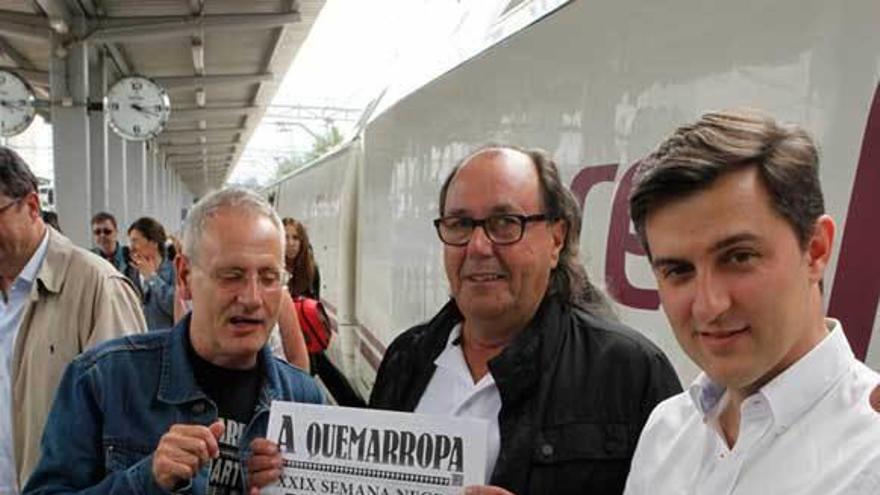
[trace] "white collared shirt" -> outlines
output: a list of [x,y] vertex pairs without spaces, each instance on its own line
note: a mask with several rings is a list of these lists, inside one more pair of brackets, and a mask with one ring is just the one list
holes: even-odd
[[44,260],[48,247],[48,228],[39,246],[23,269],[10,286],[8,292],[8,302],[4,302],[0,297],[0,406],[0,457],[0,494],[18,494],[17,473],[13,448],[12,414],[13,410],[12,397],[12,365],[16,336],[30,296],[31,290]]
[[445,349],[435,360],[436,368],[414,412],[419,413],[484,419],[489,421],[489,430],[487,442],[488,455],[485,481],[488,482],[494,469],[500,448],[500,434],[498,416],[502,405],[500,393],[490,371],[475,384],[460,345],[456,343],[461,335],[460,323],[452,329]]
[[718,426],[718,416],[727,404],[726,391],[702,373],[686,391],[663,402],[653,411],[642,433],[634,456],[625,494],[675,494],[750,495],[754,494],[793,495],[880,495],[880,415],[869,406],[869,394],[880,382],[880,376],[855,359],[839,321],[828,319],[830,332],[816,347],[742,403],[739,434],[733,448],[729,448]]

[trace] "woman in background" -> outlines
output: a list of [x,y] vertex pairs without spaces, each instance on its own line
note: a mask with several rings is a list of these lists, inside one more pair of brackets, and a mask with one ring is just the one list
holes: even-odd
[[307,233],[303,224],[290,217],[283,218],[286,245],[285,254],[285,260],[286,268],[291,276],[287,286],[292,297],[302,296],[320,300],[320,275],[314,259],[312,248]]
[[153,330],[171,327],[174,323],[175,279],[176,278],[172,260],[166,250],[166,234],[162,225],[151,217],[141,217],[129,226],[128,233],[131,258],[125,274],[135,283],[141,295],[145,318],[149,329]]
[[[285,232],[285,266],[290,275],[288,286],[290,294],[293,298],[304,297],[320,300],[320,275],[314,259],[313,252],[306,229],[302,223],[290,217],[285,217],[283,221]],[[348,381],[326,356],[324,352],[310,354],[311,372],[319,377],[335,400],[338,405],[350,407],[366,407],[365,402],[352,388]]]

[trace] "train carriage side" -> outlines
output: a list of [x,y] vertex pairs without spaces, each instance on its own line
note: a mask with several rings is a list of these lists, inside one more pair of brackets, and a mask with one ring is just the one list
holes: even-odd
[[[880,77],[880,2],[863,0],[831,5],[823,2],[787,0],[770,4],[756,0],[702,4],[675,0],[671,2],[572,2],[415,91],[373,119],[355,142],[280,183],[280,211],[306,219],[327,286],[326,299],[343,311],[348,331],[340,341],[342,364],[366,394],[385,346],[403,330],[433,314],[448,297],[439,242],[430,221],[437,216],[437,195],[441,182],[452,166],[475,146],[492,141],[546,148],[556,157],[563,175],[583,203],[582,253],[590,276],[613,296],[620,318],[658,343],[670,357],[685,383],[697,372],[678,347],[659,306],[651,272],[631,233],[626,204],[632,162],[651,150],[676,127],[711,109],[745,105],[764,109],[780,119],[804,124],[821,146],[821,174],[828,212],[839,222],[841,232],[826,284],[832,314],[843,318],[856,351],[875,369],[880,368],[880,320],[877,303],[880,292],[880,263],[873,254],[880,248],[880,231],[872,227],[880,207],[880,104],[877,94]],[[338,247],[344,238],[353,243],[345,253]]]

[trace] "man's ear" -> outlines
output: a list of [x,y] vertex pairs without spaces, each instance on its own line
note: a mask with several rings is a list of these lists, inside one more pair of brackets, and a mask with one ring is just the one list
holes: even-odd
[[561,251],[564,245],[568,229],[568,223],[564,220],[558,220],[551,224],[550,227],[553,245],[552,258],[552,268],[556,267],[558,263]]
[[33,221],[42,220],[40,201],[38,193],[32,191],[22,198],[22,201],[26,206],[28,208],[28,212]]
[[825,269],[830,259],[832,252],[834,235],[836,227],[832,218],[827,215],[822,215],[815,222],[812,235],[808,242],[806,253],[811,279],[817,282],[823,280]]
[[192,298],[190,278],[192,274],[191,260],[182,254],[178,254],[174,261],[176,273],[176,290],[180,291],[179,297],[185,300],[191,300]]

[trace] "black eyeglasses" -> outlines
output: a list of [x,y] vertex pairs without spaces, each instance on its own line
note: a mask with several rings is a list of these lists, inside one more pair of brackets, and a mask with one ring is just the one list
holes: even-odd
[[113,230],[108,228],[98,228],[93,230],[94,235],[111,235],[113,232]]
[[481,219],[457,216],[446,216],[434,220],[435,227],[442,242],[452,246],[463,246],[468,243],[477,227],[482,227],[488,238],[496,245],[506,245],[513,244],[522,239],[526,226],[529,222],[552,221],[556,219],[545,213],[530,215],[508,214],[497,214]]
[[0,208],[0,214],[4,213],[5,211],[9,209],[14,205],[20,202],[21,198],[13,200],[12,201],[1,207]]

